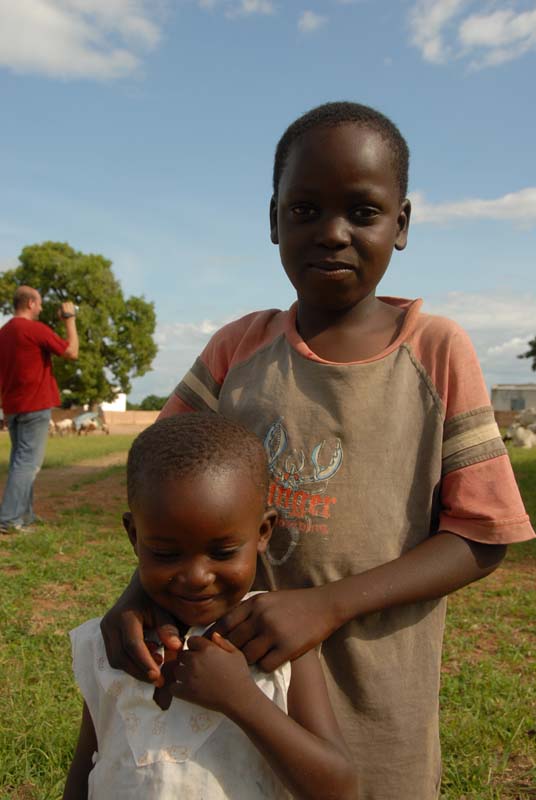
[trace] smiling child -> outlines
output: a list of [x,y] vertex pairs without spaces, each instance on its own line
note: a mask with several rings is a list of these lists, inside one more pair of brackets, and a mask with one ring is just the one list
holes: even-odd
[[[218,330],[165,405],[162,417],[207,408],[245,425],[265,441],[271,476],[268,498],[280,514],[256,587],[280,590],[250,598],[226,615],[217,628],[254,663],[269,671],[319,645],[330,696],[358,774],[359,796],[367,800],[432,800],[440,795],[439,679],[447,594],[494,571],[504,556],[507,544],[534,536],[515,483],[509,459],[497,427],[477,358],[466,334],[452,321],[422,313],[420,300],[377,296],[377,288],[394,252],[406,247],[411,210],[407,194],[409,152],[399,129],[382,114],[366,106],[345,102],[324,104],[297,119],[283,135],[276,149],[270,215],[271,236],[298,299],[287,311],[271,309],[248,315]],[[111,663],[157,682],[160,676],[143,642],[142,621],[155,613],[136,579],[103,622]],[[161,629],[168,648],[177,647],[172,628]]]
[[249,667],[243,654],[217,633],[203,639],[206,628],[237,606],[250,590],[256,573],[257,556],[265,551],[277,514],[266,506],[268,475],[265,453],[259,440],[242,426],[213,414],[194,414],[162,420],[144,431],[135,441],[129,454],[127,473],[129,510],[123,522],[137,557],[140,582],[150,599],[170,614],[187,645],[163,667],[166,684],[157,690],[109,667],[97,618],[72,631],[74,673],[85,700],[78,744],[65,789],[64,800],[175,800],[179,797],[240,800],[273,799],[293,797],[308,800],[356,800],[355,776],[332,710],[318,658],[314,652],[267,675]]

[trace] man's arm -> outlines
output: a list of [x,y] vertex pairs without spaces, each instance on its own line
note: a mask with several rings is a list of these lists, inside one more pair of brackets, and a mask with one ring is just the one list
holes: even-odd
[[87,800],[88,794],[88,777],[93,765],[92,758],[93,754],[98,749],[96,736],[93,723],[86,703],[84,703],[80,733],[74,757],[69,771],[63,796],[63,800]]
[[76,360],[79,352],[79,340],[76,325],[76,312],[74,304],[69,301],[62,303],[59,315],[64,322],[66,330],[68,344],[61,357],[71,360]]

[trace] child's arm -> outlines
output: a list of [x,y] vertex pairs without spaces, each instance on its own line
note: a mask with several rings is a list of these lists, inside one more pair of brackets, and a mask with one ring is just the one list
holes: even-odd
[[283,783],[297,800],[357,800],[356,776],[330,704],[320,663],[315,652],[307,653],[292,664],[292,676],[288,696],[288,716],[257,687],[252,679],[243,654],[216,633],[213,642],[200,637],[190,637],[188,651],[181,653],[171,668],[176,682],[169,685],[174,695],[223,713],[235,722],[253,742]]
[[88,794],[88,777],[93,765],[92,759],[93,753],[97,751],[97,740],[92,720],[86,703],[84,703],[80,731],[77,745],[71,766],[69,771],[63,796],[63,800],[87,800]]
[[[271,671],[286,661],[294,659],[318,645],[349,620],[396,606],[434,599],[448,594],[493,572],[504,558],[506,547],[502,545],[487,545],[468,540],[444,530],[432,536],[397,559],[364,572],[320,587],[263,593],[243,602],[216,624],[215,629],[244,651],[249,663],[258,662],[262,670]],[[132,581],[116,604],[103,619],[101,625],[109,661],[113,667],[124,670],[138,678],[162,685],[163,679],[143,640],[143,618],[156,614],[157,606],[152,611],[135,572]],[[165,611],[160,611],[158,634],[168,649],[177,649],[178,632],[170,616],[164,625]]]
[[244,652],[249,663],[257,662],[264,671],[271,671],[286,661],[296,658],[317,645],[348,621],[368,614],[398,606],[439,598],[483,577],[495,570],[505,556],[506,546],[481,544],[444,531],[427,539],[397,559],[364,572],[315,588],[287,590],[258,594],[240,604],[217,623],[215,629],[224,635]]

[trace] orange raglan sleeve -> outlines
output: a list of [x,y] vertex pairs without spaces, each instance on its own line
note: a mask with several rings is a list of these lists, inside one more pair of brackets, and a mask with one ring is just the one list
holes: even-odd
[[439,529],[449,531],[480,543],[505,544],[531,539],[535,535],[521,498],[507,451],[497,426],[478,359],[468,335],[453,322],[442,320],[445,327],[440,348],[435,353],[431,367],[434,383],[445,408],[445,416],[442,455],[442,470]]
[[263,311],[253,312],[224,326],[215,333],[191,368],[180,381],[161,412],[159,418],[189,411],[218,411],[219,397],[222,385],[229,370],[237,361],[244,360],[282,329],[285,318],[285,312],[279,312],[276,308]]

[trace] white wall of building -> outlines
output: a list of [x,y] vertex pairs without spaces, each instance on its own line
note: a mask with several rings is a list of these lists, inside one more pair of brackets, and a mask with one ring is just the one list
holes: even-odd
[[103,402],[99,405],[103,412],[110,411],[126,411],[126,402],[127,398],[125,393],[118,393],[113,401],[109,402]]

